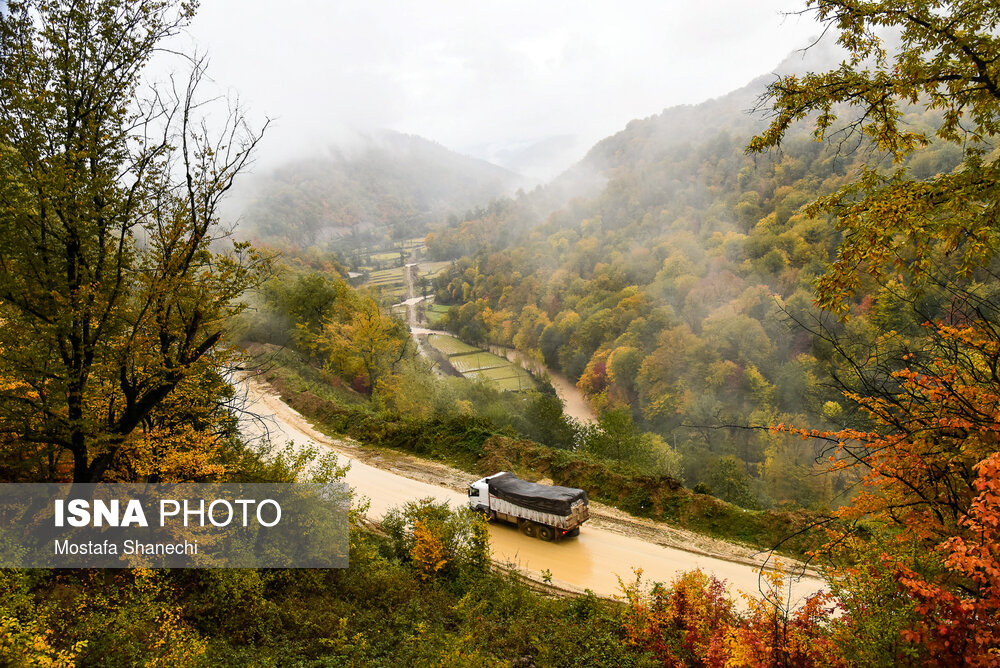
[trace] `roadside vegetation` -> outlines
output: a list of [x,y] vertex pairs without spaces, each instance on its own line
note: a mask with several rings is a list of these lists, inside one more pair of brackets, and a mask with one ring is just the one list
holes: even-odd
[[[508,470],[529,479],[551,478],[556,484],[584,488],[590,496],[638,516],[661,520],[720,538],[739,541],[764,550],[780,545],[780,551],[801,557],[819,545],[818,534],[805,531],[812,523],[825,521],[824,515],[800,510],[776,511],[749,510],[682,486],[678,455],[661,439],[638,430],[626,411],[607,412],[594,424],[584,426],[565,416],[555,392],[508,392],[487,381],[435,377],[410,347],[390,388],[377,398],[366,379],[351,375],[361,368],[336,364],[321,343],[312,343],[311,331],[323,332],[287,310],[288,305],[320,304],[305,292],[327,295],[329,304],[311,313],[328,312],[326,329],[338,329],[333,301],[361,298],[335,277],[285,267],[264,288],[265,302],[244,318],[243,341],[267,381],[286,402],[331,436],[347,436],[367,446],[388,448],[444,462],[469,472],[472,477]],[[458,357],[496,357],[450,337],[431,337],[434,344]],[[406,331],[395,330],[401,346],[410,345]],[[719,484],[739,485],[739,479],[727,480],[722,469]]]

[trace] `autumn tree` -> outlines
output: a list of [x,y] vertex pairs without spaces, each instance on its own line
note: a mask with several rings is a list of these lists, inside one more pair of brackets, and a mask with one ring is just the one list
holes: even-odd
[[203,102],[197,93],[204,74],[200,60],[184,58],[191,76],[160,88],[149,85],[143,74],[152,57],[192,19],[194,3],[127,0],[11,0],[0,12],[0,313],[3,375],[30,387],[0,391],[0,424],[9,459],[61,461],[68,456],[75,481],[100,481],[113,470],[133,439],[145,439],[148,449],[165,436],[178,436],[181,421],[198,442],[194,448],[208,454],[218,436],[226,384],[219,381],[226,354],[221,345],[227,318],[239,308],[237,298],[246,287],[256,284],[267,264],[246,245],[235,244],[226,252],[216,208],[259,139],[238,109],[212,124],[199,120]]
[[[850,396],[869,417],[868,427],[829,433],[803,431],[838,443],[837,466],[857,467],[865,473],[866,491],[841,515],[852,520],[874,519],[890,536],[880,556],[883,568],[894,576],[899,592],[912,598],[921,617],[902,632],[905,638],[926,648],[926,660],[944,665],[995,665],[996,629],[1000,620],[1000,571],[997,567],[995,476],[1000,427],[1000,302],[997,291],[998,211],[1000,204],[1000,156],[995,148],[1000,125],[1000,40],[997,36],[1000,10],[994,3],[917,0],[900,1],[810,0],[809,8],[837,37],[850,56],[838,69],[816,74],[781,77],[770,86],[767,101],[774,112],[768,129],[750,142],[751,153],[778,147],[793,123],[810,122],[816,139],[863,147],[879,158],[862,167],[848,185],[806,207],[808,215],[832,215],[843,237],[836,260],[818,283],[818,305],[845,318],[850,315],[856,294],[878,291],[882,303],[895,298],[919,313],[926,335],[900,341],[896,331],[883,331],[866,354],[855,356],[828,329],[824,334],[855,369],[860,380]],[[907,160],[921,147],[941,143],[957,146],[962,160],[947,174],[912,168]],[[936,126],[926,132],[902,122],[904,112],[921,107],[936,117]]]
[[323,332],[319,335],[318,346],[327,356],[328,365],[343,375],[361,380],[372,396],[380,400],[390,393],[401,365],[411,347],[410,338],[403,322],[384,313],[378,303],[370,297],[358,296],[353,299],[325,323]]
[[[838,313],[845,313],[851,296],[861,287],[866,273],[880,280],[900,271],[916,279],[936,278],[946,266],[962,278],[973,278],[997,256],[1000,157],[993,150],[1000,123],[997,111],[1000,106],[1000,40],[995,35],[1000,12],[993,4],[962,0],[910,0],[903,2],[848,0],[808,0],[819,21],[836,31],[850,57],[835,70],[802,76],[786,75],[770,85],[762,108],[769,104],[774,112],[767,130],[752,140],[747,150],[757,153],[779,146],[792,124],[809,119],[817,140],[837,141],[843,148],[863,144],[890,161],[887,168],[875,160],[862,168],[850,184],[808,206],[809,214],[833,213],[844,236],[837,259],[819,284],[819,305]],[[965,158],[953,171],[919,178],[904,161],[932,141],[957,144]],[[902,123],[904,113],[915,105],[929,109],[940,118],[932,134]],[[894,49],[881,37],[888,28],[897,32],[899,45]]]

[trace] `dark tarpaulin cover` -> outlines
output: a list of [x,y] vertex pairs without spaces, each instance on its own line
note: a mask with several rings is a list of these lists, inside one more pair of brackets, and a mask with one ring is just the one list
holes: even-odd
[[525,481],[505,472],[488,479],[487,483],[491,494],[499,498],[526,508],[566,516],[570,514],[572,504],[580,499],[587,501],[587,493],[581,489],[558,486],[551,486]]

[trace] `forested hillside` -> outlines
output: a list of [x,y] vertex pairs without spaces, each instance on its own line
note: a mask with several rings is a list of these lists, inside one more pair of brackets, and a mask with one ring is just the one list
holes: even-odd
[[[747,138],[767,127],[763,116],[749,113],[772,75],[721,98],[630,123],[623,131],[598,143],[564,181],[588,174],[601,175],[605,183],[544,219],[535,216],[537,198],[550,197],[546,189],[495,204],[481,216],[438,228],[426,238],[431,257],[456,261],[436,284],[438,302],[452,305],[444,325],[468,341],[512,345],[571,377],[601,411],[627,410],[637,424],[660,435],[682,452],[687,485],[703,484],[723,498],[751,507],[790,502],[808,506],[844,503],[849,498],[851,479],[816,475],[823,446],[781,437],[759,427],[792,421],[831,427],[858,424],[829,371],[836,362],[829,346],[803,326],[843,328],[813,308],[814,283],[825,270],[841,238],[829,216],[804,213],[803,205],[848,183],[861,164],[877,156],[867,149],[845,154],[836,144],[816,142],[804,128],[789,132],[778,154],[747,156]],[[874,292],[850,301],[851,333],[863,338],[878,330],[910,331],[923,320]],[[962,159],[960,148],[940,142],[915,153],[906,166],[918,178],[949,171]],[[905,120],[920,129],[934,126],[933,114],[913,112]]]
[[259,176],[244,187],[243,233],[270,243],[301,248],[339,240],[341,248],[352,241],[380,240],[385,236],[402,239],[425,233],[427,224],[454,211],[464,211],[498,196],[509,194],[517,187],[519,176],[487,162],[457,154],[436,143],[414,136],[387,131],[372,134],[358,136],[338,146],[331,146],[324,156],[294,161]]
[[[463,493],[470,478],[502,470],[587,490],[594,513],[575,544],[535,543],[554,564],[573,561],[587,575],[617,576],[620,597],[570,596],[545,562],[530,585],[519,576],[518,554],[491,552],[489,535],[528,536],[432,498],[410,499],[378,516],[357,496],[347,514],[350,558],[345,568],[244,568],[243,551],[219,536],[212,501],[184,517],[200,515],[203,546],[232,548],[231,568],[157,568],[162,562],[123,561],[129,568],[82,568],[79,562],[27,562],[34,531],[64,524],[61,500],[4,503],[0,535],[0,666],[806,666],[998,666],[1000,657],[1000,7],[970,0],[806,0],[806,9],[845,50],[842,63],[760,80],[723,98],[632,122],[553,184],[513,198],[493,198],[506,175],[459,160],[413,138],[386,138],[406,159],[370,147],[299,168],[260,193],[258,232],[286,250],[234,239],[219,217],[223,198],[250,164],[262,134],[240,107],[205,90],[204,60],[174,49],[198,8],[180,0],[0,0],[0,482],[72,484],[70,512],[88,483],[327,483],[349,475],[334,454],[364,453],[387,471]],[[446,326],[467,341],[513,347],[572,378],[600,412],[596,423],[567,419],[553,387],[524,390],[436,374],[390,306],[423,275],[411,264],[358,289],[358,273],[322,244],[337,237],[406,237],[434,219],[425,252],[448,263],[433,285]],[[695,532],[815,559],[828,588],[797,603],[786,566],[761,569],[755,591],[735,593],[717,575],[748,567],[729,551],[721,564]],[[329,449],[248,433],[243,419],[267,422],[240,398],[240,387],[266,383],[315,423]],[[132,497],[122,519],[117,498],[78,517],[106,537],[76,547],[91,554],[147,523],[131,519]],[[665,536],[716,571],[679,573],[668,582],[649,582],[631,555],[677,565],[676,553],[663,550]],[[159,83],[147,70],[157,57],[173,56],[186,76]],[[403,265],[421,242],[409,238],[376,261]],[[596,545],[618,531],[632,547],[608,560]],[[464,220],[446,213],[469,202]],[[743,113],[760,97],[761,117]]]

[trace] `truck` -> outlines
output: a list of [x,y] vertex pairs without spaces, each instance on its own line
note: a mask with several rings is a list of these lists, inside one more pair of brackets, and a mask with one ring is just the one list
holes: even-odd
[[580,525],[589,518],[588,496],[583,489],[535,483],[520,479],[508,472],[502,472],[479,479],[469,485],[468,494],[469,507],[482,514],[489,520],[499,520],[514,524],[527,536],[540,538],[545,541],[557,541],[566,536],[579,535]]

